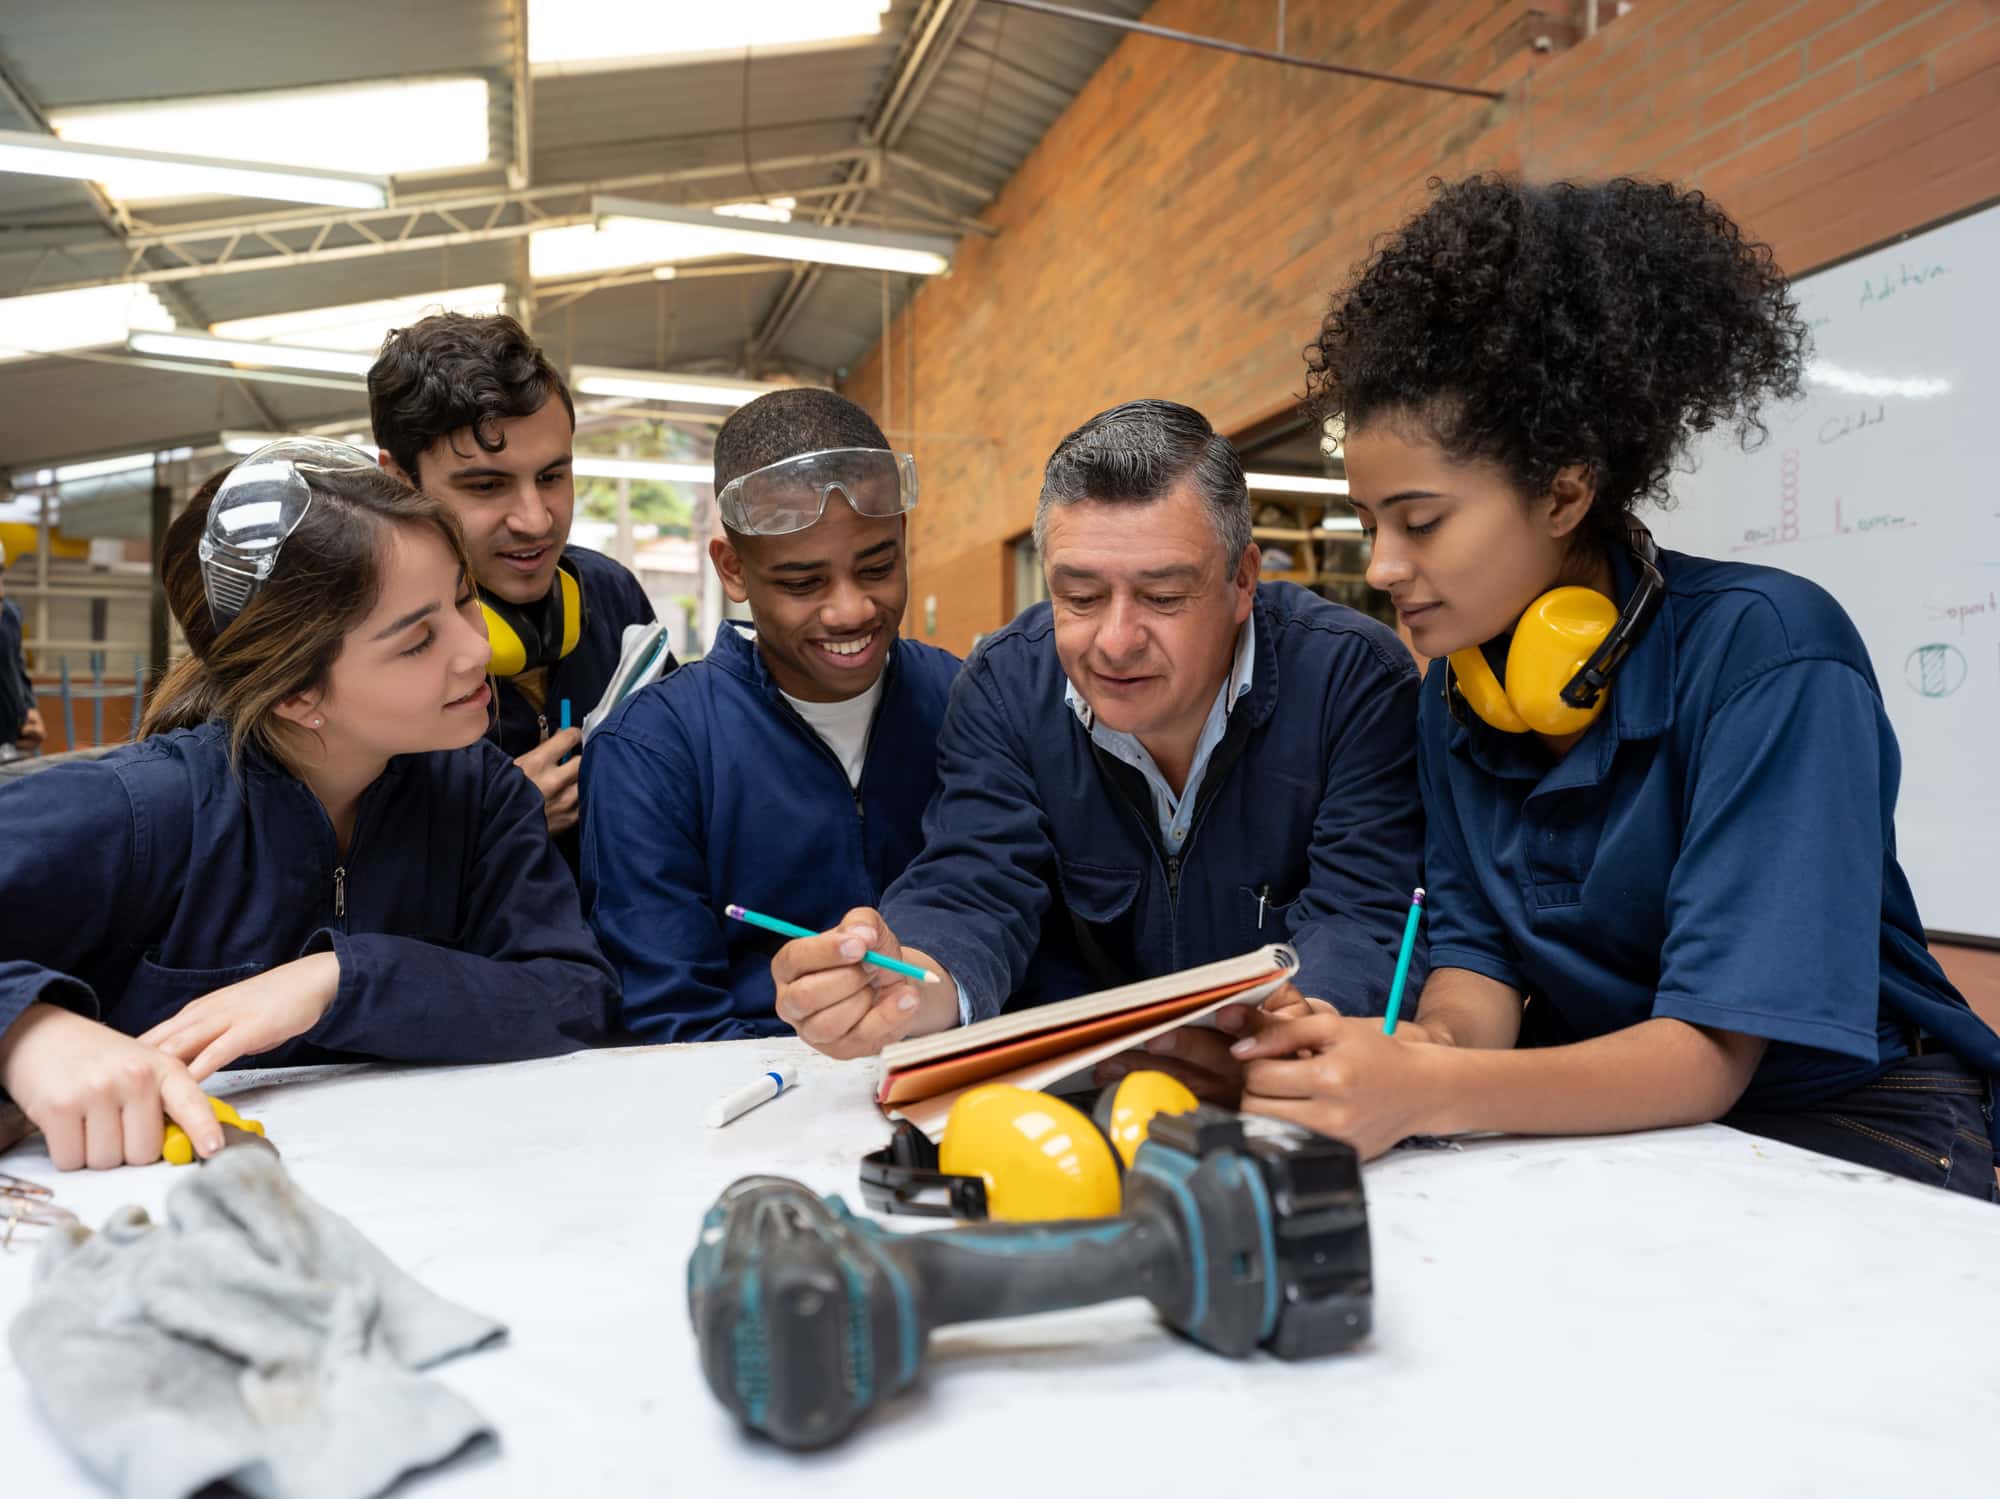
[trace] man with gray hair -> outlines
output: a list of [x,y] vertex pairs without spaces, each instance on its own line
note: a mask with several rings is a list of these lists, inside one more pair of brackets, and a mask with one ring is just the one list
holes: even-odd
[[[1228,957],[1280,940],[1299,952],[1298,990],[1353,1015],[1382,1013],[1424,841],[1415,765],[1418,676],[1408,653],[1385,626],[1290,583],[1261,583],[1241,461],[1198,411],[1168,401],[1143,399],[1105,411],[1062,440],[1048,462],[1034,529],[1052,596],[982,643],[956,682],[939,741],[939,786],[925,817],[925,848],[886,892],[879,910],[852,910],[835,930],[787,944],[773,959],[777,1013],[818,1049],[837,1058],[869,1055],[900,1038]],[[944,985],[913,985],[858,961],[867,947],[945,974]]]

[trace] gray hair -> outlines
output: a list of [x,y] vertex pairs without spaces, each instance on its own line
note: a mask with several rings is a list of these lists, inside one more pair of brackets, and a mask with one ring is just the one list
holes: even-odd
[[1234,568],[1251,542],[1251,514],[1243,467],[1234,449],[1197,410],[1166,400],[1146,399],[1124,403],[1096,415],[1061,441],[1047,462],[1032,532],[1037,551],[1045,554],[1047,522],[1052,509],[1080,501],[1148,503],[1162,498],[1185,479],[1192,482],[1203,501],[1229,567]]

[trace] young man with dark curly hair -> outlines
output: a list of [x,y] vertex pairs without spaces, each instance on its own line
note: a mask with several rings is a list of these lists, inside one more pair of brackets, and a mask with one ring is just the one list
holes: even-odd
[[489,734],[542,791],[550,831],[573,870],[578,860],[580,729],[560,729],[560,704],[568,700],[576,724],[597,704],[617,667],[624,629],[653,621],[655,612],[633,574],[607,556],[567,544],[575,502],[571,464],[575,409],[565,381],[517,321],[505,315],[475,316],[446,311],[390,334],[368,376],[371,420],[384,467],[452,508],[461,523],[494,648],[495,721]]
[[[779,1012],[812,1045],[833,1056],[863,1056],[898,1038],[1236,955],[1280,941],[1297,949],[1300,987],[1352,1014],[1382,1014],[1423,838],[1414,764],[1416,675],[1407,653],[1383,625],[1290,583],[1261,583],[1244,473],[1236,453],[1199,412],[1173,402],[1143,399],[1105,411],[1062,440],[1047,464],[1034,527],[1053,596],[984,642],[966,664],[940,739],[940,790],[925,819],[925,848],[875,909],[850,911],[837,931],[788,944],[775,958]],[[1206,1089],[1211,1065],[1230,1060],[1219,1036],[1189,1028],[1151,1063]],[[916,987],[855,963],[863,943],[945,974],[949,983]]]
[[1671,465],[1691,435],[1731,421],[1753,434],[1764,401],[1798,393],[1806,333],[1774,259],[1700,194],[1636,181],[1538,186],[1487,176],[1446,187],[1339,292],[1308,359],[1319,414],[1343,419],[1351,499],[1373,539],[1369,581],[1388,592],[1429,667],[1420,727],[1431,970],[1413,1020],[1385,1037],[1382,1025],[1300,1012],[1239,1042],[1244,1108],[1293,1120],[1378,1153],[1406,1135],[1479,1131],[1592,1134],[1715,1121],[1982,1198],[1995,1196],[1992,1108],[2000,1039],[1972,1013],[1933,959],[1893,841],[1899,753],[1863,643],[1840,605],[1814,584],[1770,568],[1657,551],[1633,512],[1664,494]]
[[799,388],[771,392],[737,410],[716,435],[714,476],[725,535],[710,542],[710,556],[729,598],[750,608],[751,627],[724,620],[706,657],[631,695],[593,732],[586,761],[582,881],[586,911],[623,983],[623,1025],[640,1039],[670,1042],[781,1035],[789,1028],[774,1010],[769,936],[725,915],[731,903],[814,926],[833,926],[850,907],[873,904],[921,847],[923,812],[937,781],[937,737],[959,661],[949,653],[898,635],[909,593],[905,515],[918,499],[914,458],[895,452],[865,410],[830,390]]

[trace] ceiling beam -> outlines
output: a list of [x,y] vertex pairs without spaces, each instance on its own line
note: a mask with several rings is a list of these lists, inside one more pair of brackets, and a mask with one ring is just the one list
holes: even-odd
[[[44,112],[11,68],[4,54],[0,54],[0,96],[32,130],[54,137],[55,132]],[[128,246],[133,226],[127,211],[92,181],[78,182],[93,210],[112,238]],[[176,288],[168,287],[157,293],[166,309],[180,323],[205,326],[207,321],[193,302]],[[273,425],[279,420],[268,402],[257,392],[245,386],[240,392],[259,420]]]
[[[513,190],[438,194],[402,199],[388,209],[252,215],[160,228],[138,227],[123,238],[124,265],[117,272],[16,288],[14,295],[129,282],[159,285],[239,272],[267,270],[505,240],[546,228],[593,222],[590,199],[599,195],[623,195],[745,176],[741,161],[672,171]],[[756,162],[756,173],[819,170],[864,161],[872,154],[863,146]],[[108,252],[104,244],[77,244],[56,252],[73,260]]]
[[[869,159],[848,168],[847,192],[829,201],[818,222],[830,225],[848,222],[871,186],[881,184],[885,159],[915,117],[975,11],[975,0],[930,0],[914,22],[887,81],[859,134],[860,143],[875,150]],[[750,339],[745,363],[753,375],[775,356],[776,349],[822,279],[824,268],[816,265],[796,270]],[[979,190],[978,201],[983,204],[987,195]]]

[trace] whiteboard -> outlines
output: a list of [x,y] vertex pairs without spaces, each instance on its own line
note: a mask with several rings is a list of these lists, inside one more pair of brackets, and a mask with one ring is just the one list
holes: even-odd
[[1777,567],[1819,582],[1846,608],[1867,644],[1902,754],[1902,781],[1896,819],[1899,854],[1928,929],[2000,939],[2000,583],[2000,226],[2000,207],[1989,208],[1798,280],[1793,289],[1815,339],[1805,398],[1767,418],[1771,436],[1749,454],[1729,434],[1713,434],[1694,448],[1694,472],[1675,476],[1676,509],[1649,518],[1662,546]]

